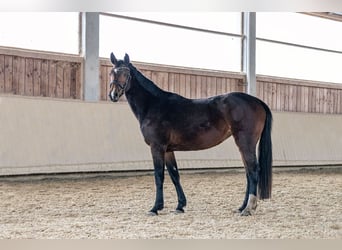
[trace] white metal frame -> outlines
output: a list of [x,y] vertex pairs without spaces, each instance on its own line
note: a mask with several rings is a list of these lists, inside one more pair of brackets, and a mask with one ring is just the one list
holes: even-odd
[[99,57],[99,12],[83,12],[82,15],[81,36],[82,38],[80,43],[81,47],[80,52],[84,59],[83,82],[83,92],[85,101],[98,101],[100,98],[99,73],[100,72]]
[[89,101],[98,101],[100,97],[99,88],[99,16],[103,15],[132,20],[150,23],[195,31],[218,34],[235,37],[240,37],[242,42],[242,66],[241,71],[246,74],[247,94],[256,95],[256,41],[263,41],[297,47],[317,50],[342,54],[342,51],[333,50],[279,41],[261,38],[256,37],[256,12],[242,12],[242,30],[241,34],[228,33],[209,30],[161,22],[125,16],[123,15],[99,12],[86,12],[81,14],[82,18],[81,33],[81,54],[84,58],[84,67],[83,86],[84,100]]
[[247,92],[248,94],[256,96],[256,12],[244,12],[243,15],[243,33],[244,37],[243,40],[242,55],[243,55],[242,59],[243,71],[246,75]]

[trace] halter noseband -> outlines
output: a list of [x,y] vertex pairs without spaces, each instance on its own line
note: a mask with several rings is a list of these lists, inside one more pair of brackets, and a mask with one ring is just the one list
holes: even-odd
[[120,67],[116,68],[115,67],[114,72],[117,73],[121,71],[127,71],[128,73],[128,75],[124,84],[123,85],[119,83],[117,79],[113,79],[110,83],[110,85],[111,87],[114,83],[114,85],[119,87],[121,90],[125,90],[128,83],[131,78],[130,71],[129,67],[124,66]]

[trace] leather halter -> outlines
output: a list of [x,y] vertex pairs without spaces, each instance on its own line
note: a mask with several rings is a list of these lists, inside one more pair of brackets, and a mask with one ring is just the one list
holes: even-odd
[[114,83],[114,85],[119,87],[121,90],[125,90],[127,85],[131,78],[130,71],[129,67],[123,66],[121,67],[115,68],[114,71],[116,74],[120,72],[121,71],[127,71],[128,75],[126,79],[125,83],[121,84],[117,79],[113,79],[110,83],[110,88]]

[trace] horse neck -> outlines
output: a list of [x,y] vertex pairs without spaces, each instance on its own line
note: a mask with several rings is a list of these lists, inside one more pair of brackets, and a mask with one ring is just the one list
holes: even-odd
[[141,122],[145,116],[151,103],[157,100],[162,95],[164,91],[159,88],[151,81],[144,76],[139,71],[132,67],[132,77],[130,85],[131,85],[129,89],[125,92],[125,94],[128,102],[131,108],[137,119]]
[[130,63],[130,67],[133,77],[134,80],[135,78],[136,83],[144,89],[148,94],[152,96],[159,97],[165,93],[166,92],[161,89],[149,79],[147,78],[131,64]]
[[149,97],[149,93],[147,92],[142,88],[138,85],[134,78],[133,77],[130,84],[132,85],[129,90],[125,92],[126,97],[129,104],[133,112],[138,120],[140,121],[146,112],[146,108],[148,104]]

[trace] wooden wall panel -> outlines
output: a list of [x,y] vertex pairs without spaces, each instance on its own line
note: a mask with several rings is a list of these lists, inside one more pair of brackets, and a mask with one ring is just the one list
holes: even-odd
[[24,94],[28,96],[33,96],[33,59],[29,58],[28,57],[25,61],[25,75],[24,84],[25,82],[24,89]]
[[[257,76],[257,96],[268,104],[272,110],[282,111],[342,114],[342,85],[325,83],[310,81],[263,76]],[[245,77],[241,74],[235,74],[227,72],[191,69],[159,65],[154,65],[139,63],[134,64],[141,70],[144,75],[153,81],[161,88],[165,90],[177,93],[188,98],[205,98],[216,95],[237,91],[242,92],[246,92]],[[104,72],[103,68],[112,67],[104,59],[101,63],[101,72]],[[101,100],[108,100],[107,95],[102,94]],[[101,92],[106,90],[101,87]]]
[[5,69],[4,71],[5,65],[5,57],[4,55],[0,55],[0,92],[5,93]]
[[[190,75],[190,84],[189,88],[190,92],[190,98],[195,99],[196,99],[198,95],[197,94],[198,90],[196,89],[199,89],[201,85],[201,82],[197,82],[197,78],[196,75]],[[170,89],[169,90],[170,92]]]
[[[82,72],[82,57],[50,53],[3,48],[0,47],[0,93],[7,94],[74,99],[83,99]],[[332,84],[328,83],[266,76],[257,76],[257,96],[268,104],[272,110],[295,112],[342,114],[342,84]],[[141,70],[144,75],[153,81],[162,89],[176,93],[189,98],[205,98],[216,95],[237,91],[246,92],[245,78],[244,74],[219,71],[150,64],[136,62],[135,65]],[[100,59],[100,99],[108,102],[108,89],[110,80],[109,75],[112,65],[107,59]],[[126,102],[124,95],[120,101]]]
[[65,69],[63,71],[63,98],[66,97],[71,97],[71,81],[72,77],[71,75],[71,71],[70,67],[65,67]]
[[268,104],[272,110],[282,111],[299,112],[317,113],[338,114],[342,114],[342,102],[341,98],[342,94],[342,84],[334,84],[317,82],[311,81],[288,79],[262,76],[257,78],[257,96]]
[[36,96],[40,96],[41,94],[41,74],[42,70],[41,67],[42,61],[40,60],[35,59],[33,63],[33,89]]
[[25,58],[19,57],[14,57],[13,62],[13,88],[15,85],[15,90],[13,94],[24,95],[24,87],[25,71]]
[[7,93],[11,93],[13,90],[13,57],[11,56],[5,56],[4,65],[5,83],[5,92]]
[[63,65],[59,64],[57,64],[57,68],[56,83],[56,88],[55,86],[56,92],[56,97],[59,98],[63,98],[63,78],[64,80],[63,74],[64,68],[63,70]]
[[109,67],[101,67],[100,70],[100,77],[99,75],[100,81],[100,99],[103,100],[107,100],[107,94],[109,90],[110,78],[110,76],[109,76],[111,68]]
[[41,72],[40,77],[41,81],[40,88],[40,95],[43,96],[48,96],[49,82],[49,61],[47,60],[41,60]]
[[57,68],[56,61],[51,61],[49,65],[49,83],[48,96],[51,97],[56,97],[56,93],[57,75]]
[[0,48],[0,93],[19,95],[32,96],[51,97],[73,99],[81,99],[82,88],[81,77],[82,58],[75,56],[71,56],[41,52],[29,51],[16,49]]
[[169,91],[177,93],[181,92],[180,91],[180,74],[174,73],[169,73],[168,79],[169,85],[170,86]]
[[183,95],[181,96],[185,96],[186,94],[186,90],[185,86],[186,78],[184,74],[180,74],[179,77],[179,90],[178,94]]

